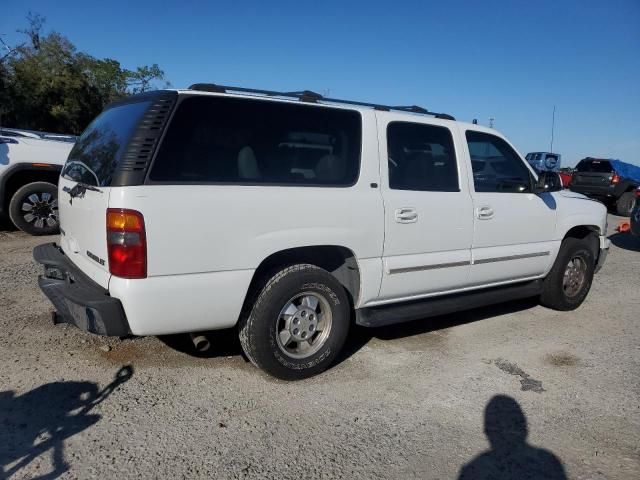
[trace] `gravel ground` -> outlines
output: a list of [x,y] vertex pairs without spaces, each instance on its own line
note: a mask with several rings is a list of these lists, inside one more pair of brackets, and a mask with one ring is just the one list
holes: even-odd
[[[213,335],[214,351],[204,359],[190,351],[184,337],[109,339],[86,334],[66,325],[51,325],[49,303],[35,285],[40,269],[30,257],[33,246],[55,238],[31,238],[19,232],[5,230],[0,232],[0,466],[0,478],[340,478],[456,478],[467,463],[463,478],[477,478],[490,472],[487,468],[508,458],[519,458],[531,478],[538,478],[535,467],[545,464],[549,476],[577,478],[640,478],[640,307],[638,283],[640,239],[619,234],[585,304],[575,312],[559,313],[525,301],[381,329],[352,331],[346,354],[331,371],[307,381],[288,384],[266,377],[242,358],[237,340],[229,331]],[[520,472],[510,472],[515,477],[528,478]],[[620,218],[611,216],[610,226]]]

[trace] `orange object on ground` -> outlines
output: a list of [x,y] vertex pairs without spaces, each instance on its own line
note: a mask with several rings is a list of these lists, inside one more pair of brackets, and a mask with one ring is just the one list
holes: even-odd
[[616,228],[616,232],[617,231],[621,233],[626,233],[630,231],[630,222],[628,221],[622,220]]

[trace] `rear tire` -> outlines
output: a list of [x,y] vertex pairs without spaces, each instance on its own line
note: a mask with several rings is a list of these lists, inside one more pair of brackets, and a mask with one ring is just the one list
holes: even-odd
[[18,189],[13,196],[9,204],[9,215],[11,220],[17,228],[31,235],[51,235],[59,232],[59,226],[57,196],[57,185],[46,182],[34,182],[25,185]]
[[542,305],[556,310],[565,311],[574,310],[582,304],[590,289],[595,271],[595,258],[593,248],[587,238],[583,239],[568,237],[563,240],[556,260],[551,270],[545,279],[543,285],[543,289],[540,300]]
[[257,366],[274,377],[286,380],[300,380],[317,374],[327,369],[343,347],[349,329],[350,315],[350,304],[344,288],[329,272],[311,264],[296,264],[283,269],[273,275],[261,291],[250,312],[242,317],[239,323],[239,335],[242,348],[249,359]]
[[623,216],[630,216],[635,204],[635,197],[633,192],[624,192],[618,199],[616,202],[616,210],[618,215]]

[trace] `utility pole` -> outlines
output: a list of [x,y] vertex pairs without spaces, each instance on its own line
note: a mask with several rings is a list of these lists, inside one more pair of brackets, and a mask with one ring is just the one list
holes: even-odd
[[552,121],[551,136],[550,149],[550,153],[553,153],[554,132],[555,122],[555,115],[556,107],[555,105],[553,106]]

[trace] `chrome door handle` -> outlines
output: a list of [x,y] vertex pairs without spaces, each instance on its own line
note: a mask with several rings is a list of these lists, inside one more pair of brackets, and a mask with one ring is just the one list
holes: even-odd
[[418,220],[418,215],[414,208],[400,208],[395,211],[395,221],[399,223],[414,223]]
[[488,206],[483,206],[485,207],[480,207],[476,210],[476,214],[477,218],[483,220],[487,220],[493,218],[494,214],[494,212],[492,208]]

